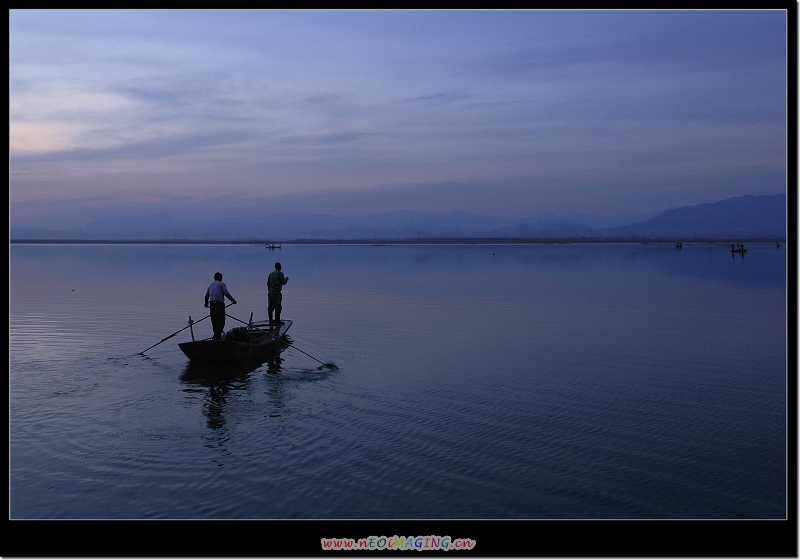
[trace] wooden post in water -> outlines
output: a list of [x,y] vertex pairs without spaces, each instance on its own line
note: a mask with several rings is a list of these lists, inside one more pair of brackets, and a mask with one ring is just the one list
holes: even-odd
[[193,324],[193,322],[191,316],[189,316],[189,320],[188,321],[191,335],[193,343],[195,340],[195,339],[192,326]]

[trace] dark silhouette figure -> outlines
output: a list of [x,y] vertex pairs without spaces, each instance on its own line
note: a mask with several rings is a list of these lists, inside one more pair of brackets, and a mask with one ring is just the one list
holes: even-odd
[[210,314],[213,331],[213,335],[212,340],[221,340],[221,335],[223,331],[225,323],[225,305],[224,301],[226,297],[234,304],[237,303],[228,290],[227,286],[222,281],[223,275],[217,271],[214,275],[214,281],[209,286],[205,295],[204,307],[209,308],[210,303]]
[[[278,327],[283,324],[280,319],[282,310],[282,288],[288,281],[288,277],[284,275],[281,269],[282,267],[280,262],[275,262],[275,269],[268,277],[267,283],[268,293],[268,307],[269,327],[271,330],[274,326]],[[274,322],[273,319],[273,312],[274,314]]]

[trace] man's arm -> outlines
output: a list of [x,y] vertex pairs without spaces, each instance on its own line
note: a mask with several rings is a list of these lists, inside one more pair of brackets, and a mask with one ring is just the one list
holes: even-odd
[[223,285],[223,292],[224,296],[228,298],[233,304],[237,303],[227,288],[227,286]]

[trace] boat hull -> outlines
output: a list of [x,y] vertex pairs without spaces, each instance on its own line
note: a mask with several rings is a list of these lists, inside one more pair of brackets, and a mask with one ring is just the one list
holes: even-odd
[[266,322],[256,323],[248,335],[249,340],[214,340],[208,339],[179,343],[179,347],[191,361],[196,362],[236,364],[243,364],[266,360],[279,353],[289,345],[285,335],[293,321],[287,320],[278,329],[266,330]]

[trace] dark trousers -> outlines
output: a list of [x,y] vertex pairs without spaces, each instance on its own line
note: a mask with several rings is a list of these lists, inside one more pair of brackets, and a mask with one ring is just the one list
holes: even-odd
[[221,334],[225,325],[225,306],[224,302],[215,301],[211,300],[210,303],[210,315],[213,331],[213,340],[221,340]]
[[280,318],[282,309],[282,292],[276,292],[272,293],[268,293],[268,317],[271,322],[273,318],[273,311],[275,314],[275,320],[280,322]]

